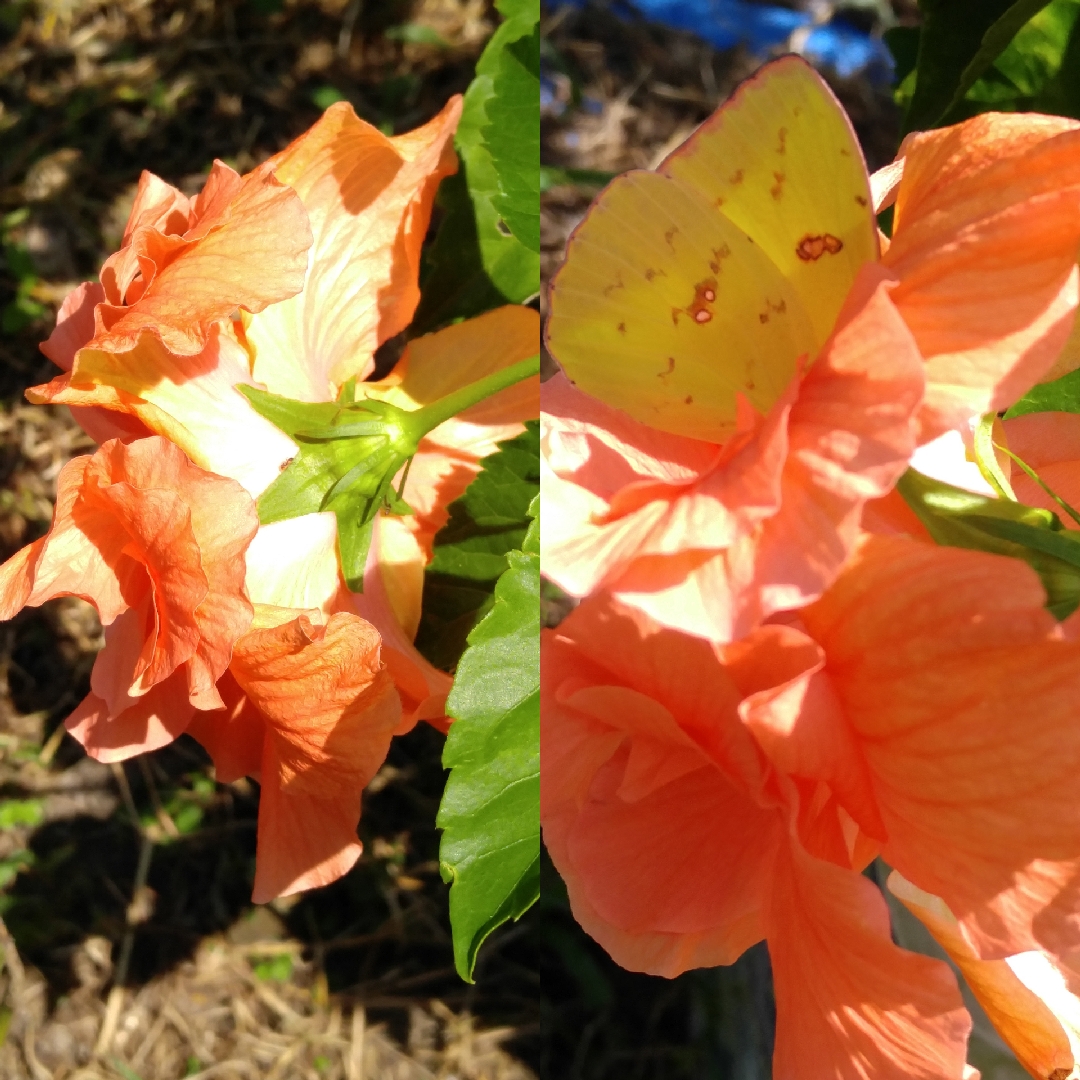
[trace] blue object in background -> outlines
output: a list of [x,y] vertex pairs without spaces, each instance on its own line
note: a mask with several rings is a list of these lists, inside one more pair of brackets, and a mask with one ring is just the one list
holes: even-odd
[[[892,80],[893,60],[883,42],[841,22],[814,26],[812,17],[806,12],[737,0],[633,0],[632,4],[617,0],[612,7],[617,13],[632,17],[635,12],[650,20],[672,28],[691,32],[719,49],[728,49],[743,43],[752,53],[763,55],[786,45],[793,33],[803,28],[809,31],[799,50],[812,64],[831,67],[841,78],[863,73],[875,84],[886,85]],[[573,7],[583,7],[586,0],[557,0]]]

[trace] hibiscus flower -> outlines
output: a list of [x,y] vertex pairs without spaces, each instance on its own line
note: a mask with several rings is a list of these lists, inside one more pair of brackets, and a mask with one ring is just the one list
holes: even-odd
[[693,967],[730,963],[762,937],[768,942],[778,1007],[774,1075],[785,1080],[829,1076],[883,1080],[961,1080],[970,1025],[953,975],[943,963],[895,946],[884,897],[861,872],[878,854],[916,888],[946,904],[965,951],[988,965],[1033,952],[1059,964],[1075,952],[1080,830],[1070,781],[1080,763],[1080,735],[1072,711],[1080,685],[1080,649],[1044,609],[1044,593],[1033,571],[1018,561],[896,538],[866,537],[830,589],[789,623],[760,626],[743,641],[721,646],[671,630],[601,593],[585,601],[542,641],[541,817],[548,850],[566,883],[575,917],[624,967],[670,976]]
[[[115,460],[143,462],[161,452],[187,484],[174,490],[175,514],[209,530],[202,554],[199,527],[178,566],[201,565],[209,578],[221,562],[217,599],[196,581],[172,585],[176,555],[148,548],[143,560],[151,585],[117,600],[111,580],[80,555],[60,578],[27,548],[1,570],[7,614],[67,591],[94,601],[109,628],[92,694],[68,723],[90,754],[117,761],[189,731],[207,747],[223,780],[251,774],[262,782],[255,899],[261,901],[333,880],[356,862],[360,793],[385,757],[391,738],[423,718],[445,728],[444,703],[452,678],[428,664],[413,647],[424,564],[447,502],[460,493],[496,440],[516,433],[537,408],[535,392],[512,390],[430,434],[404,492],[420,509],[416,525],[377,524],[360,597],[343,580],[334,513],[312,513],[259,527],[254,503],[298,454],[296,442],[254,410],[237,386],[254,386],[304,402],[332,402],[351,379],[408,408],[537,352],[537,313],[512,307],[410,343],[402,369],[383,384],[366,384],[377,346],[406,327],[418,302],[419,255],[437,185],[457,165],[450,142],[462,107],[456,98],[427,126],[390,138],[358,119],[348,104],[334,105],[309,132],[246,177],[217,162],[202,193],[193,200],[144,173],[121,251],[107,260],[99,283],[83,285],[64,301],[55,331],[43,349],[65,372],[27,395],[34,401],[67,403],[90,434],[105,443],[90,465],[71,463],[50,537],[81,535],[85,497],[77,484]],[[162,514],[136,508],[135,541],[112,527],[101,558],[125,572],[139,536],[156,533]],[[129,468],[109,473],[117,492],[131,484],[149,489],[142,503],[169,505],[170,478]],[[214,620],[227,599],[236,612],[226,627]],[[164,605],[177,589],[183,624]],[[44,549],[60,558],[62,539],[48,539]],[[171,660],[144,661],[154,648]]]

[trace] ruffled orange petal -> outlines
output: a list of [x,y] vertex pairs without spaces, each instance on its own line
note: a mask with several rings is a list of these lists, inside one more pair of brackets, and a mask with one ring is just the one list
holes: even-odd
[[235,386],[252,384],[249,356],[228,324],[222,323],[209,329],[204,349],[197,356],[175,356],[152,335],[143,335],[133,349],[116,353],[87,346],[80,351],[75,372],[26,391],[32,402],[102,407],[88,410],[97,413],[106,408],[121,424],[127,418],[115,414],[128,413],[135,426],[152,431],[179,445],[199,467],[238,480],[254,498],[270,485],[297,450],[292,440],[252,408]]
[[266,731],[266,721],[241,690],[230,672],[226,672],[217,685],[224,705],[224,710],[194,713],[186,731],[200,743],[213,759],[216,779],[223,783],[230,783],[245,776],[260,777]]
[[184,672],[176,672],[139,697],[130,699],[130,703],[121,712],[112,712],[106,702],[92,693],[81,702],[65,721],[66,728],[81,744],[89,756],[106,763],[124,760],[169,744],[185,731],[195,711],[187,699]]
[[903,146],[903,175],[897,194],[892,242],[882,261],[901,281],[892,296],[927,359],[928,392],[921,418],[926,439],[960,425],[970,417],[1005,407],[1047,374],[1071,334],[1077,303],[1076,251],[1080,243],[1080,124],[1055,117],[987,114],[950,128],[910,136]]
[[266,721],[267,734],[262,765],[262,799],[255,899],[259,902],[325,882],[345,872],[360,853],[355,831],[360,816],[360,793],[382,764],[400,716],[400,704],[380,655],[380,639],[373,627],[355,616],[342,613],[317,626],[304,613],[285,623],[251,631],[237,642],[231,670],[238,686]]
[[333,104],[310,130],[260,168],[260,174],[271,174],[297,192],[310,219],[314,242],[302,293],[250,319],[245,329],[255,352],[254,374],[271,392],[306,401],[332,401],[339,385],[354,375],[362,379],[371,372],[375,347],[407,326],[419,300],[419,254],[439,180],[457,168],[451,140],[461,113],[461,99],[454,96],[438,116],[416,131],[391,139],[357,117],[348,103]]
[[349,871],[362,854],[362,845],[357,838],[357,827],[360,815],[360,791],[322,798],[311,790],[290,791],[278,785],[276,779],[280,766],[275,742],[267,739],[262,768],[263,779],[260,794],[255,878],[252,895],[253,903],[261,903],[333,882]]
[[123,234],[122,243],[126,247],[137,228],[153,228],[164,234],[182,234],[188,229],[191,212],[191,200],[176,188],[145,169],[140,176],[135,199]]
[[103,623],[107,625],[128,607],[139,605],[148,594],[149,582],[145,571],[138,561],[122,552],[129,538],[115,518],[87,505],[84,493],[86,476],[91,460],[90,456],[71,459],[60,472],[57,482],[57,499],[49,532],[45,536],[24,548],[0,567],[0,594],[4,602],[0,610],[0,619],[10,619],[24,606],[37,606],[57,596],[75,595],[94,604]]
[[863,266],[839,318],[836,331],[802,383],[789,420],[789,452],[784,466],[779,511],[764,524],[756,556],[756,578],[763,614],[799,607],[815,597],[835,578],[857,538],[862,510],[867,501],[887,495],[905,468],[914,446],[913,416],[923,398],[924,386],[921,357],[890,296],[893,286],[876,265]]
[[146,688],[184,661],[188,661],[191,702],[201,709],[221,706],[214,686],[228,666],[234,641],[251,625],[252,608],[244,592],[244,555],[259,527],[254,503],[237,482],[198,470],[174,445],[155,437],[130,444],[110,443],[96,456],[87,476],[102,486],[102,496],[108,499],[137,549],[142,552],[153,582],[159,641],[167,637],[167,654],[158,649],[144,670],[136,674]]
[[925,545],[899,537],[871,537],[861,545],[847,570],[820,601],[800,613],[807,629],[827,653],[827,673],[871,772],[874,794],[888,838],[882,846],[882,857],[920,888],[941,897],[958,918],[965,938],[979,956],[990,960],[1040,948],[1060,957],[1076,942],[1076,886],[1080,875],[1080,822],[1070,788],[1080,762],[1080,731],[1073,719],[1080,690],[1080,645],[1063,640],[1034,571],[1021,562],[983,553]]
[[[625,967],[671,976],[691,967],[729,963],[763,934],[759,914],[779,818],[775,811],[756,806],[743,784],[743,773],[753,773],[758,763],[734,710],[738,697],[709,644],[651,626],[641,616],[606,608],[605,599],[588,599],[555,632],[542,634],[541,817],[547,846],[568,887],[576,919]],[[610,632],[606,638],[596,637],[598,627]]]
[[236,482],[201,472],[169,441],[154,437],[126,444],[110,440],[92,457],[74,459],[60,473],[54,521],[48,534],[0,567],[0,617],[9,618],[23,605],[37,605],[57,595],[78,595],[96,605],[106,629],[106,645],[97,658],[91,677],[92,692],[71,721],[74,734],[85,741],[89,752],[125,756],[172,739],[185,726],[193,708],[218,708],[222,703],[214,686],[229,664],[234,641],[250,626],[253,611],[243,591],[244,553],[258,527],[254,503]]
[[853,871],[812,857],[794,839],[778,846],[766,919],[777,1011],[773,1076],[780,1080],[817,1080],[824,1075],[844,1080],[959,1080],[964,1076],[967,1040],[971,1025],[952,971],[942,962],[902,950],[892,943],[887,906],[873,883]]
[[[229,318],[237,307],[254,313],[301,290],[312,238],[303,205],[294,192],[262,170],[246,177],[226,206],[215,205],[215,219],[201,221],[192,240],[166,235],[147,225],[134,229],[125,252],[137,257],[145,286],[135,302],[124,305],[116,302],[100,304],[95,311],[96,331],[90,347],[111,352],[124,352],[136,348],[141,334],[151,334],[168,350],[180,356],[192,356],[204,351],[214,322]],[[78,358],[73,372],[78,380]]]

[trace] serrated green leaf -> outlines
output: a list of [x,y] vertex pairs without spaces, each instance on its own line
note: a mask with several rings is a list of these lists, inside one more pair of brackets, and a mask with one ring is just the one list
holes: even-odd
[[461,660],[447,707],[455,722],[450,728],[442,763],[451,770],[436,822],[444,831],[439,851],[443,879],[451,882],[450,907],[456,967],[462,978],[471,981],[479,948],[491,931],[509,919],[517,919],[538,899],[540,871],[539,782],[539,555],[518,551],[508,555],[509,566],[497,582],[493,607],[469,636],[469,646]]
[[[490,123],[486,108],[495,94],[494,82],[504,50],[518,41],[531,36],[540,19],[537,0],[517,0],[498,6],[505,18],[489,41],[476,66],[476,74],[464,97],[462,117],[454,139],[459,159],[459,172],[442,183],[438,198],[443,220],[425,261],[421,301],[413,321],[413,331],[421,334],[455,319],[474,315],[504,303],[520,303],[539,291],[539,253],[522,243],[506,226],[494,201],[502,196],[498,175],[483,129]],[[535,97],[537,133],[539,121],[539,93]]]
[[915,86],[904,120],[904,131],[929,129],[941,123],[1000,55],[1024,24],[1047,4],[1050,0],[920,0],[923,22],[919,43]]
[[1036,385],[1004,414],[1006,419],[1035,412],[1052,411],[1080,413],[1080,369],[1051,382]]
[[1058,517],[1049,511],[1006,500],[979,495],[930,478],[909,469],[898,482],[897,489],[937,542],[944,545],[977,550],[1008,556],[1027,562],[1039,575],[1047,594],[1047,608],[1060,620],[1080,607],[1080,535],[1065,530]]
[[530,421],[523,434],[499,444],[499,449],[483,461],[481,471],[458,500],[450,504],[448,521],[435,538],[433,558],[426,571],[421,622],[415,644],[431,663],[444,670],[452,670],[465,647],[468,633],[488,609],[496,582],[507,566],[506,554],[523,546],[530,526],[530,507],[539,497],[539,422]]
[[539,253],[540,241],[539,191],[539,61],[540,49],[539,26],[530,36],[511,43],[502,51],[493,80],[493,95],[487,104],[488,123],[482,133],[490,151],[499,182],[500,193],[493,201],[508,229],[530,250]]

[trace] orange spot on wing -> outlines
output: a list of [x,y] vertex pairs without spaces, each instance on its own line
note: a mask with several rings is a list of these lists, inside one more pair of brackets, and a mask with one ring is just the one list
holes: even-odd
[[675,366],[675,357],[667,357],[668,367],[663,371],[659,372],[657,377],[665,381],[669,376],[673,374]]
[[699,324],[707,323],[713,317],[710,306],[717,298],[717,282],[715,278],[708,278],[696,284],[693,300],[685,309],[672,308],[673,321],[677,324],[678,314],[686,314]]
[[851,156],[849,151],[845,148],[841,148],[839,152],[841,156],[847,157]]
[[744,178],[744,169],[737,169],[729,178],[729,182],[733,185],[737,185],[742,183]]
[[796,254],[802,261],[815,261],[825,253],[836,254],[843,248],[843,242],[834,235],[826,233],[819,235],[807,234],[796,244]]
[[725,200],[722,196],[718,196],[715,200],[715,206],[719,209],[723,207]]
[[627,330],[625,322],[620,322],[617,327],[618,332],[625,335],[627,332]]
[[867,207],[867,202],[866,198],[860,195],[856,195],[855,200],[857,204],[863,207]]
[[626,288],[622,279],[621,274],[617,274],[615,282],[609,284],[603,288],[602,293],[608,297],[613,290]]
[[684,404],[689,405],[693,404],[693,399],[692,395],[688,395],[684,400]]
[[768,311],[764,311],[766,312],[759,313],[759,319],[760,323],[764,324],[769,321],[769,315]]
[[658,270],[653,268],[646,268],[644,275],[647,281],[651,282],[657,276],[666,276],[666,273],[662,269]]
[[783,185],[787,176],[782,172],[774,172],[773,175],[776,182],[770,190],[771,197],[777,201],[781,199],[783,192]]
[[781,127],[778,131],[778,140],[777,153],[783,156],[786,152],[786,140],[788,132],[785,127]]
[[709,263],[709,267],[714,274],[719,273],[722,261],[731,255],[731,249],[725,242],[721,247],[712,251],[713,258]]
[[677,227],[672,227],[664,233],[664,237],[669,246],[674,250],[673,238],[679,231]]

